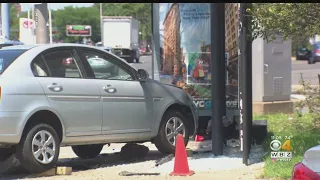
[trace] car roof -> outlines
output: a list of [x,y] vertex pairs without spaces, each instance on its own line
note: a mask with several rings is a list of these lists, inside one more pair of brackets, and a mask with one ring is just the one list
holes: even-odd
[[[89,45],[74,43],[58,43],[54,44],[44,44],[26,45],[19,45],[9,46],[3,47],[0,51],[3,50],[26,50],[28,51],[32,49],[33,52],[39,53],[43,51],[47,50],[51,48],[60,47],[82,47],[94,49],[101,50],[99,51],[104,50],[104,48],[98,47],[93,46]],[[113,54],[106,51],[108,54],[122,60],[124,62],[128,64],[126,61]],[[131,66],[133,69],[137,70],[135,67]]]
[[87,47],[96,48],[93,46],[83,44],[73,43],[58,43],[54,44],[42,44],[26,45],[18,45],[10,46],[2,48],[3,49],[27,49],[25,50],[37,47],[41,47],[40,46],[45,49],[47,48],[62,47],[74,46],[75,47]]
[[34,47],[36,47],[36,45],[12,45],[3,47],[1,48],[4,50],[10,49],[9,50],[11,49],[12,50],[20,49],[21,50],[28,50]]

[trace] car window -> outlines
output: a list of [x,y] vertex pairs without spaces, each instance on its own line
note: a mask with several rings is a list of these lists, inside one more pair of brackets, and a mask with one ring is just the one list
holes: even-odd
[[106,57],[98,53],[90,51],[81,51],[81,55],[86,59],[92,69],[96,79],[100,79],[117,80],[126,80],[131,81],[134,79],[133,78],[129,72],[115,64],[109,59],[106,59],[109,57]]
[[56,51],[45,54],[43,57],[51,73],[52,78],[53,77],[68,78],[80,78],[81,76],[79,68],[72,51],[63,50]]
[[41,56],[37,56],[39,57],[36,57],[33,61],[31,65],[32,73],[33,71],[34,76],[39,77],[48,77],[49,75],[47,68]]
[[2,74],[11,64],[13,62],[21,55],[28,50],[20,50],[14,49],[6,50],[2,49],[4,50],[0,50],[0,74]]

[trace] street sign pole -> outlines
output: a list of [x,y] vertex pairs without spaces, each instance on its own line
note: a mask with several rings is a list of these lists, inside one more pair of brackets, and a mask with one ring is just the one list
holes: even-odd
[[250,152],[252,140],[251,129],[252,131],[252,42],[251,33],[248,29],[251,25],[250,17],[246,10],[251,7],[252,3],[240,3],[240,10],[239,36],[240,62],[240,119],[240,128],[241,126],[240,138],[242,143],[241,147],[243,148],[243,164],[248,165],[249,154]]
[[48,8],[47,3],[42,3],[40,4],[36,4],[35,7],[35,16],[36,34],[37,38],[36,39],[36,43],[39,44],[45,44],[49,43],[49,34],[48,25],[49,27],[48,18]]
[[211,3],[211,38],[211,71],[212,75],[211,82],[211,86],[212,118],[212,153],[217,156],[218,155],[223,155],[223,131],[222,120],[225,115],[226,98],[225,85],[225,23],[225,3]]
[[9,3],[1,3],[1,16],[2,26],[2,30],[1,34],[4,41],[6,41],[10,39],[10,10]]

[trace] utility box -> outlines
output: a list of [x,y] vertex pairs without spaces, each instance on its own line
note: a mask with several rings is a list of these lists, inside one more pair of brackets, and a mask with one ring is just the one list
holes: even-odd
[[253,81],[252,88],[253,101],[260,102],[285,101],[290,100],[291,88],[291,48],[291,40],[283,41],[281,37],[277,37],[276,39],[269,43],[261,38],[255,39],[252,44],[252,73],[253,75],[252,79]]

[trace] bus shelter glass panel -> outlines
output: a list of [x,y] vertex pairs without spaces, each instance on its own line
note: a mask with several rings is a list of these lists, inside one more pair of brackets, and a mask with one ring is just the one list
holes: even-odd
[[[154,18],[159,20],[153,24],[158,27],[152,30],[158,29],[159,33],[154,32],[154,38],[160,38],[154,40],[155,45],[154,68],[154,78],[161,82],[174,85],[183,89],[193,97],[195,105],[198,107],[200,115],[205,116],[211,114],[211,81],[212,77],[211,68],[212,63],[211,58],[211,46],[215,45],[211,41],[210,8],[210,3],[159,3],[158,7],[154,9]],[[228,51],[226,53],[226,63],[227,77],[226,81],[227,91],[227,100],[226,104],[229,111],[238,109],[238,63],[237,59],[230,60]]]

